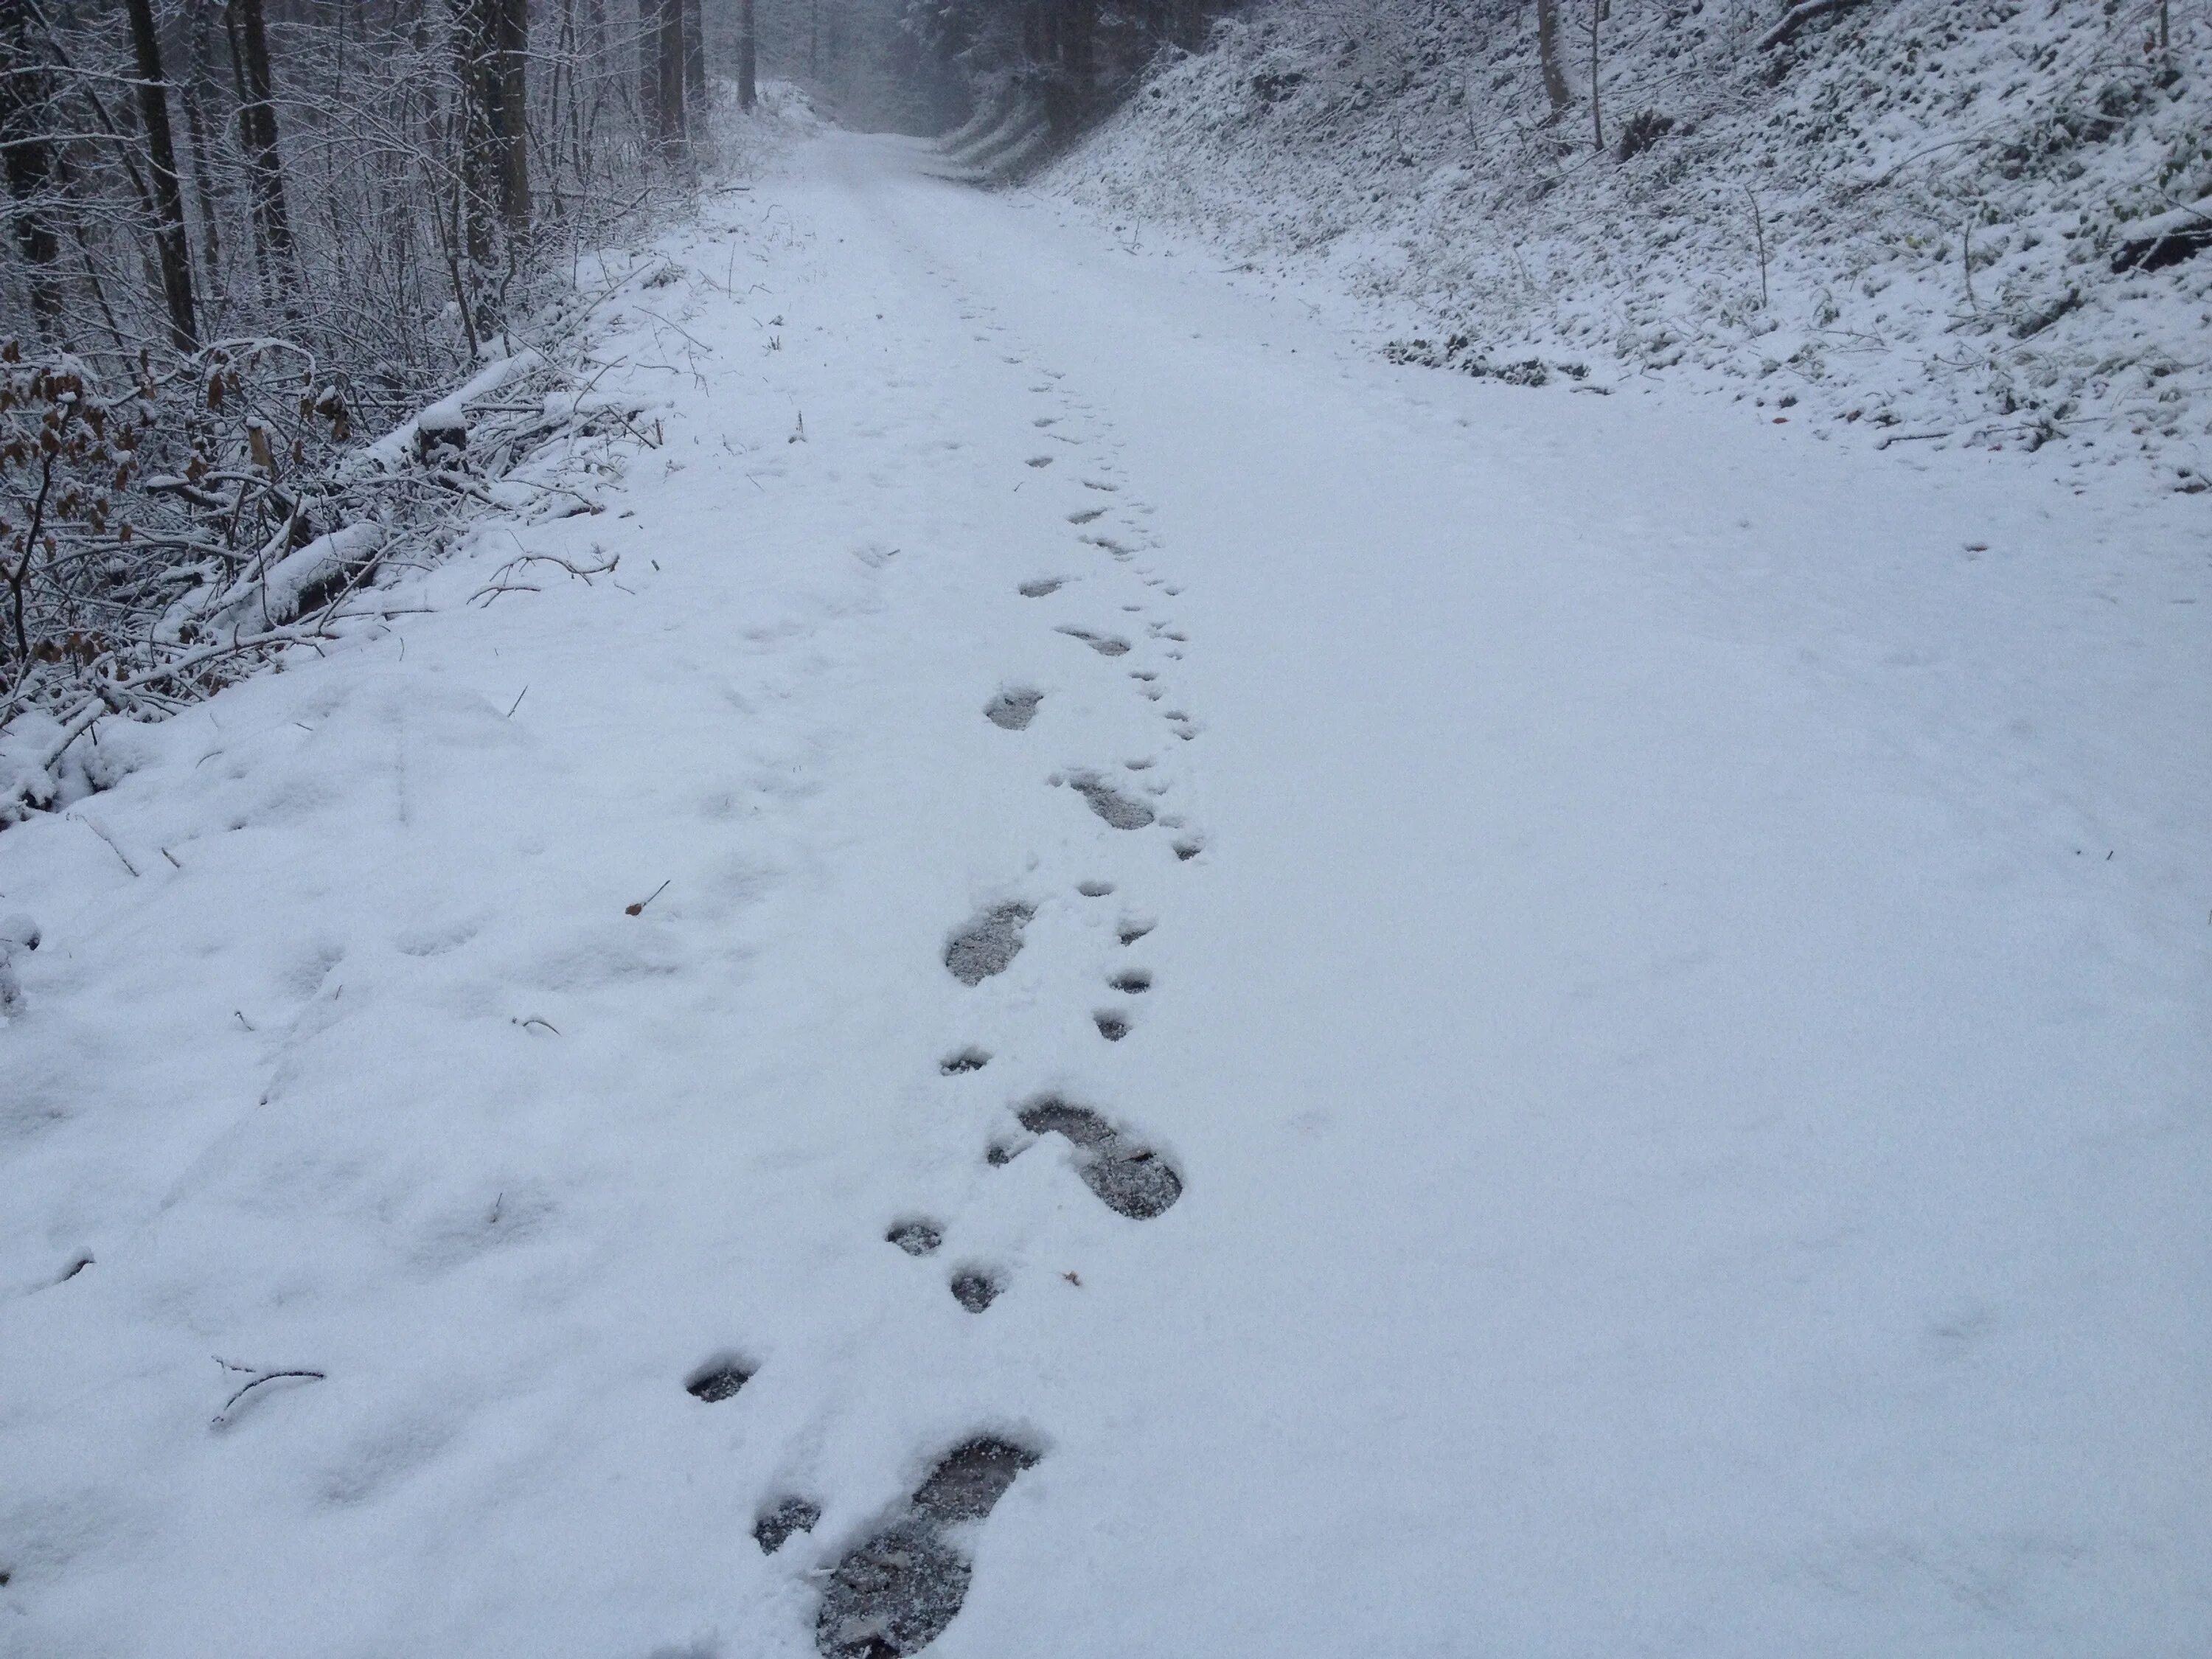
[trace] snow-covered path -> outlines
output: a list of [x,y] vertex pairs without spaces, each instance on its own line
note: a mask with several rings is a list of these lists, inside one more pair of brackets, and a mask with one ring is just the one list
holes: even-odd
[[[671,253],[679,274],[616,302],[664,437],[596,515],[496,527],[418,587],[437,606],[140,733],[118,787],[0,836],[0,902],[44,927],[0,1054],[0,1653],[795,1656],[866,1644],[871,1540],[938,1561],[943,1656],[2194,1655],[2212,1638],[2212,1232],[2206,1218],[2212,596],[2201,506],[2076,497],[2017,456],[1924,472],[1705,404],[1506,388],[1380,367],[1183,258],[1133,257],[1103,228],[932,179],[915,145],[832,135]],[[520,550],[590,560],[621,556],[589,584],[526,566],[530,590],[462,603]],[[323,1374],[233,1393],[210,1358]],[[753,1528],[785,1504],[819,1516],[769,1554]]]

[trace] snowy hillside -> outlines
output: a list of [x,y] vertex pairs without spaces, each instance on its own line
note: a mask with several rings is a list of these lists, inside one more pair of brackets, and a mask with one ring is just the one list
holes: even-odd
[[2212,258],[2138,246],[2156,215],[2179,230],[2212,190],[2212,9],[2196,0],[2172,4],[2162,49],[2156,0],[1887,0],[1813,18],[1781,43],[1761,46],[1786,9],[1771,0],[1614,0],[1596,27],[1595,119],[1589,7],[1563,0],[1560,48],[1570,102],[1555,118],[1540,64],[1534,8],[1518,0],[1407,5],[1397,0],[1282,0],[1218,27],[1212,51],[1167,69],[1093,139],[1046,173],[1047,186],[1097,209],[1131,238],[1195,232],[1266,279],[1324,273],[1377,343],[1403,358],[1517,380],[1578,378],[1611,387],[1662,373],[1724,388],[1784,419],[1881,429],[1874,441],[2034,447],[2064,438],[2074,465],[2146,461],[2166,486],[2199,491],[2212,477]]

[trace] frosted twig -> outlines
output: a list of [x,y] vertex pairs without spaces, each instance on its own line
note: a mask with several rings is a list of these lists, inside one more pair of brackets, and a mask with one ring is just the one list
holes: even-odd
[[285,1379],[325,1381],[325,1374],[319,1370],[301,1369],[264,1369],[234,1364],[217,1356],[210,1356],[226,1373],[246,1376],[248,1380],[234,1392],[211,1420],[210,1427],[220,1429],[228,1422],[233,1411],[248,1395],[265,1383]]

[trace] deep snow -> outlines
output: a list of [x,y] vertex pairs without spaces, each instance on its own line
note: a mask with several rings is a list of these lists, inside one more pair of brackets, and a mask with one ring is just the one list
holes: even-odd
[[[1048,199],[946,185],[912,143],[830,135],[665,250],[679,277],[617,297],[601,349],[659,426],[594,517],[485,525],[471,552],[392,592],[390,623],[118,744],[114,787],[0,835],[0,904],[42,928],[0,1043],[0,1652],[25,1655],[805,1655],[868,1608],[868,1548],[973,1572],[940,1655],[2197,1655],[2212,1634],[2212,1267],[2206,1208],[2212,681],[2202,501],[2052,484],[2051,456],[1850,453],[1692,398],[1610,399],[1395,370],[1190,261],[1136,258]],[[616,570],[466,601],[522,550]],[[315,1372],[249,1393],[211,1358]],[[989,1490],[941,1496],[974,1445]]]

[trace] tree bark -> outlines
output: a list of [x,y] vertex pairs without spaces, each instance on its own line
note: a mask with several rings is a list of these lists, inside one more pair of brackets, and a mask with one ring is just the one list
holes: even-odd
[[1591,9],[1589,28],[1589,77],[1595,149],[1601,155],[1605,149],[1605,142],[1600,93],[1600,26],[1607,13],[1607,0],[1590,0]]
[[210,313],[209,324],[220,331],[225,303],[221,235],[213,148],[195,85],[198,75],[189,75],[179,88],[193,184],[192,194],[200,231],[202,282],[198,293],[201,305]]
[[502,219],[512,244],[526,241],[531,227],[532,199],[528,163],[526,91],[528,44],[526,0],[492,0],[495,56],[485,82],[489,123],[496,148],[500,202]]
[[750,112],[757,102],[757,34],[755,0],[739,0],[738,85],[740,106]]
[[702,0],[683,0],[683,20],[684,37],[684,65],[687,110],[698,112],[702,119],[707,107],[706,58]]
[[683,12],[684,0],[657,0],[655,83],[657,89],[656,132],[663,149],[671,152],[680,150],[689,139],[685,93]]
[[241,140],[248,157],[255,234],[269,280],[281,285],[295,255],[280,153],[263,0],[229,0],[226,16],[242,96],[238,118]]
[[50,204],[57,185],[54,150],[45,133],[48,91],[46,76],[30,50],[27,9],[0,0],[0,142],[4,142],[4,167],[17,247],[24,260],[33,313],[43,335],[65,344],[58,277],[59,241],[53,227]]
[[[469,268],[468,283],[472,293],[480,296],[493,268],[491,229],[501,191],[500,159],[495,119],[497,73],[495,0],[459,0],[453,9],[453,80],[456,90],[451,122],[458,191],[459,240]],[[488,329],[492,320],[487,316],[482,319]]]
[[180,352],[197,352],[198,342],[189,248],[185,225],[181,187],[177,171],[158,35],[150,0],[125,0],[137,66],[139,112],[149,149],[151,197],[155,211],[155,245],[173,343]]
[[1562,62],[1558,11],[1559,0],[1536,0],[1539,52],[1545,88],[1552,106],[1553,120],[1561,115],[1569,106],[1571,96]]

